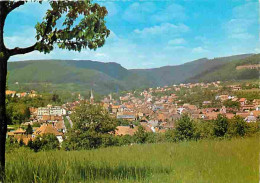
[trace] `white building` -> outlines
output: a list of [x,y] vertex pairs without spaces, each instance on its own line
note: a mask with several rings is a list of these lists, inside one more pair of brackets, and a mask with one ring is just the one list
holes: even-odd
[[39,116],[48,115],[57,116],[61,116],[66,115],[66,110],[60,107],[61,106],[57,106],[51,107],[53,106],[49,106],[47,107],[39,107],[38,110],[37,115]]

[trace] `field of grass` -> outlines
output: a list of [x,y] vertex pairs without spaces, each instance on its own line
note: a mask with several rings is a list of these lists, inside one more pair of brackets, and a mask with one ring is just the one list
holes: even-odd
[[70,183],[77,182],[121,182],[178,183],[252,183],[258,183],[259,149],[259,139],[255,137],[253,138],[222,140],[210,140],[195,142],[169,143],[155,144],[136,145],[121,147],[114,147],[85,151],[75,151],[71,152],[59,151],[55,151],[34,153],[26,149],[19,149],[13,152],[7,154],[6,174],[7,178],[6,182],[37,182],[45,183],[66,182]]

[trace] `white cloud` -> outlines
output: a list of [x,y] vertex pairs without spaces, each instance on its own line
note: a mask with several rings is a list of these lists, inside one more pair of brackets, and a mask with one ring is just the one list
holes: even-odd
[[156,26],[145,28],[141,30],[137,29],[134,30],[134,34],[135,33],[142,36],[160,35],[173,35],[171,34],[177,35],[181,33],[185,33],[185,32],[189,31],[189,27],[183,24],[179,24],[177,25],[169,23],[162,23],[162,24],[158,26],[158,25]]
[[187,48],[183,46],[166,46],[164,49],[164,50],[169,51],[177,51],[184,50]]
[[182,38],[175,38],[177,39],[169,40],[168,43],[170,45],[174,45],[185,44],[186,42],[186,40]]
[[[71,51],[67,50],[63,50],[55,47],[51,53],[47,54],[41,53],[37,51],[32,52],[24,55],[17,55],[10,58],[11,61],[25,60],[42,59],[60,59],[89,60],[93,60],[105,62],[116,62],[121,64],[125,67],[130,68],[136,68],[139,62],[145,58],[145,53],[140,54],[139,52],[142,48],[142,46],[137,45],[128,39],[122,38],[111,31],[110,37],[106,40],[106,44],[103,47],[99,48],[95,51],[86,49],[79,52]],[[10,45],[16,45],[17,41],[21,41],[26,39],[26,36],[22,37],[16,37],[6,38]],[[139,55],[139,59],[136,58],[136,55]],[[28,44],[32,42],[28,41]]]
[[121,9],[116,3],[112,2],[101,2],[99,3],[101,6],[105,6],[108,11],[108,16],[111,17],[117,15],[118,13]]
[[260,47],[258,48],[256,48],[254,49],[255,53],[260,53]]
[[[41,5],[39,2],[32,2],[34,1],[24,4],[26,5],[21,6],[14,10],[14,12],[25,14],[39,18],[40,17],[41,19],[46,15],[46,11],[50,8],[50,4],[48,2],[44,2],[44,0]],[[37,10],[37,13],[31,13],[36,10]]]
[[242,33],[234,33],[230,35],[230,38],[238,39],[242,40],[242,39],[246,40],[254,38],[254,35],[244,32],[240,32]]
[[246,3],[240,6],[238,6],[234,8],[233,8],[232,12],[234,17],[242,19],[257,19],[258,17],[258,4],[260,3],[256,2],[250,2]]
[[185,10],[183,6],[176,4],[173,3],[173,4],[168,5],[165,9],[163,8],[162,10],[151,16],[151,20],[157,22],[167,22],[173,20],[181,20],[186,18]]
[[197,48],[193,48],[192,51],[194,53],[205,53],[210,52],[208,50],[202,47],[195,47]]
[[230,38],[238,40],[247,40],[255,38],[254,31],[252,31],[257,24],[258,22],[257,17],[258,19],[258,4],[254,2],[249,2],[242,5],[233,8],[232,13],[232,17],[228,22],[224,24],[224,28],[226,29],[229,39]]
[[132,3],[125,11],[122,17],[123,17],[123,19],[129,22],[139,23],[143,23],[150,19],[151,14],[155,13],[156,7],[153,2],[134,2],[136,3]]
[[14,32],[13,36],[4,36],[4,40],[6,47],[10,48],[19,47],[25,47],[33,45],[36,41],[35,37],[36,33],[35,29],[32,27],[24,27],[20,30],[22,31],[18,31]]
[[[136,23],[147,23],[145,22],[157,23],[168,22],[174,20],[182,20],[186,18],[185,10],[184,7],[178,4],[174,3],[163,3],[163,4],[160,8],[155,6],[157,5],[151,1],[150,2],[146,1],[138,1],[140,2],[135,2],[130,5],[125,11],[123,15],[123,17],[126,21]],[[157,3],[159,3],[158,0]]]
[[195,40],[202,42],[204,44],[208,44],[209,43],[209,39],[204,36],[197,36],[196,35]]
[[232,19],[226,24],[228,36],[229,38],[238,39],[249,39],[254,38],[254,35],[248,32],[250,26],[252,25],[250,21],[243,19]]

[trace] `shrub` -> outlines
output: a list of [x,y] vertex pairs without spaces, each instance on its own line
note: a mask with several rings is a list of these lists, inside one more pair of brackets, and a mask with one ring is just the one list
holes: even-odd
[[126,135],[122,136],[117,136],[118,140],[118,145],[122,146],[123,145],[128,145],[132,143],[134,143],[134,137],[133,137],[129,135]]
[[38,122],[34,122],[32,126],[33,127],[40,127],[42,125]]
[[20,147],[20,146],[16,139],[12,137],[8,137],[6,140],[6,152],[11,152],[15,149]]
[[135,141],[137,143],[145,143],[147,139],[148,135],[148,133],[146,133],[144,127],[142,126],[138,126],[138,130],[136,131],[134,135]]
[[247,133],[248,127],[246,122],[242,117],[238,116],[234,116],[230,121],[229,126],[229,135],[234,136],[243,136]]
[[51,134],[44,134],[44,135],[36,137],[36,139],[32,142],[28,143],[28,146],[36,152],[43,150],[43,151],[50,150],[58,149],[59,147],[59,142],[55,135]]
[[217,137],[221,137],[225,136],[226,132],[227,134],[228,128],[228,118],[227,120],[226,116],[220,114],[218,115],[216,120],[214,120],[214,127],[213,132],[214,130],[214,135]]
[[102,135],[102,147],[117,146],[119,145],[119,141],[118,138],[110,134],[106,134]]
[[211,121],[198,120],[197,122],[196,120],[195,127],[195,135],[194,133],[195,139],[203,139],[210,138],[214,137],[214,123],[215,122]]
[[255,134],[259,132],[260,128],[260,121],[255,122],[247,123],[247,130],[246,135],[250,136]]
[[174,136],[175,138],[175,130],[174,129],[170,129],[166,131],[165,134],[165,141],[170,142],[174,142],[175,140]]
[[69,130],[67,138],[64,143],[64,148],[68,150],[90,149],[95,148],[101,147],[106,147],[112,145],[117,145],[118,141],[112,135],[116,128],[118,121],[110,116],[108,112],[100,105],[93,105],[86,103],[81,103],[80,105],[71,116],[73,123],[73,128]]
[[32,134],[33,133],[33,129],[31,125],[29,123],[26,129],[26,134]]
[[195,135],[195,131],[194,122],[188,115],[189,114],[183,114],[180,119],[176,121],[176,126],[174,132],[174,137],[175,141],[178,141],[189,140],[193,139]]

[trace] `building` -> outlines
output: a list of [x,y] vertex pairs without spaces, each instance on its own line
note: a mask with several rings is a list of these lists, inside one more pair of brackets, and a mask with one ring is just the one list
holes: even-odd
[[130,135],[131,135],[131,136],[135,134],[135,133],[138,129],[138,127],[136,126],[117,126],[115,131],[115,135],[117,136]]
[[63,133],[59,132],[58,129],[57,129],[51,124],[42,124],[44,125],[40,125],[42,126],[40,127],[33,133],[32,137],[34,138],[38,136],[41,136],[45,134],[51,134],[55,135],[60,143],[63,141],[63,136],[62,138]]
[[245,105],[247,101],[246,98],[240,98],[239,101],[241,106]]
[[117,115],[117,119],[123,119],[127,120],[132,121],[136,120],[136,116],[135,113],[131,112],[118,112]]
[[57,106],[51,107],[53,106],[49,106],[45,107],[39,107],[37,113],[38,116],[50,115],[53,116],[61,116],[66,115],[66,110],[60,107],[61,106]]
[[256,122],[257,120],[257,119],[253,114],[251,111],[250,115],[245,118],[245,121],[249,123],[250,122]]

